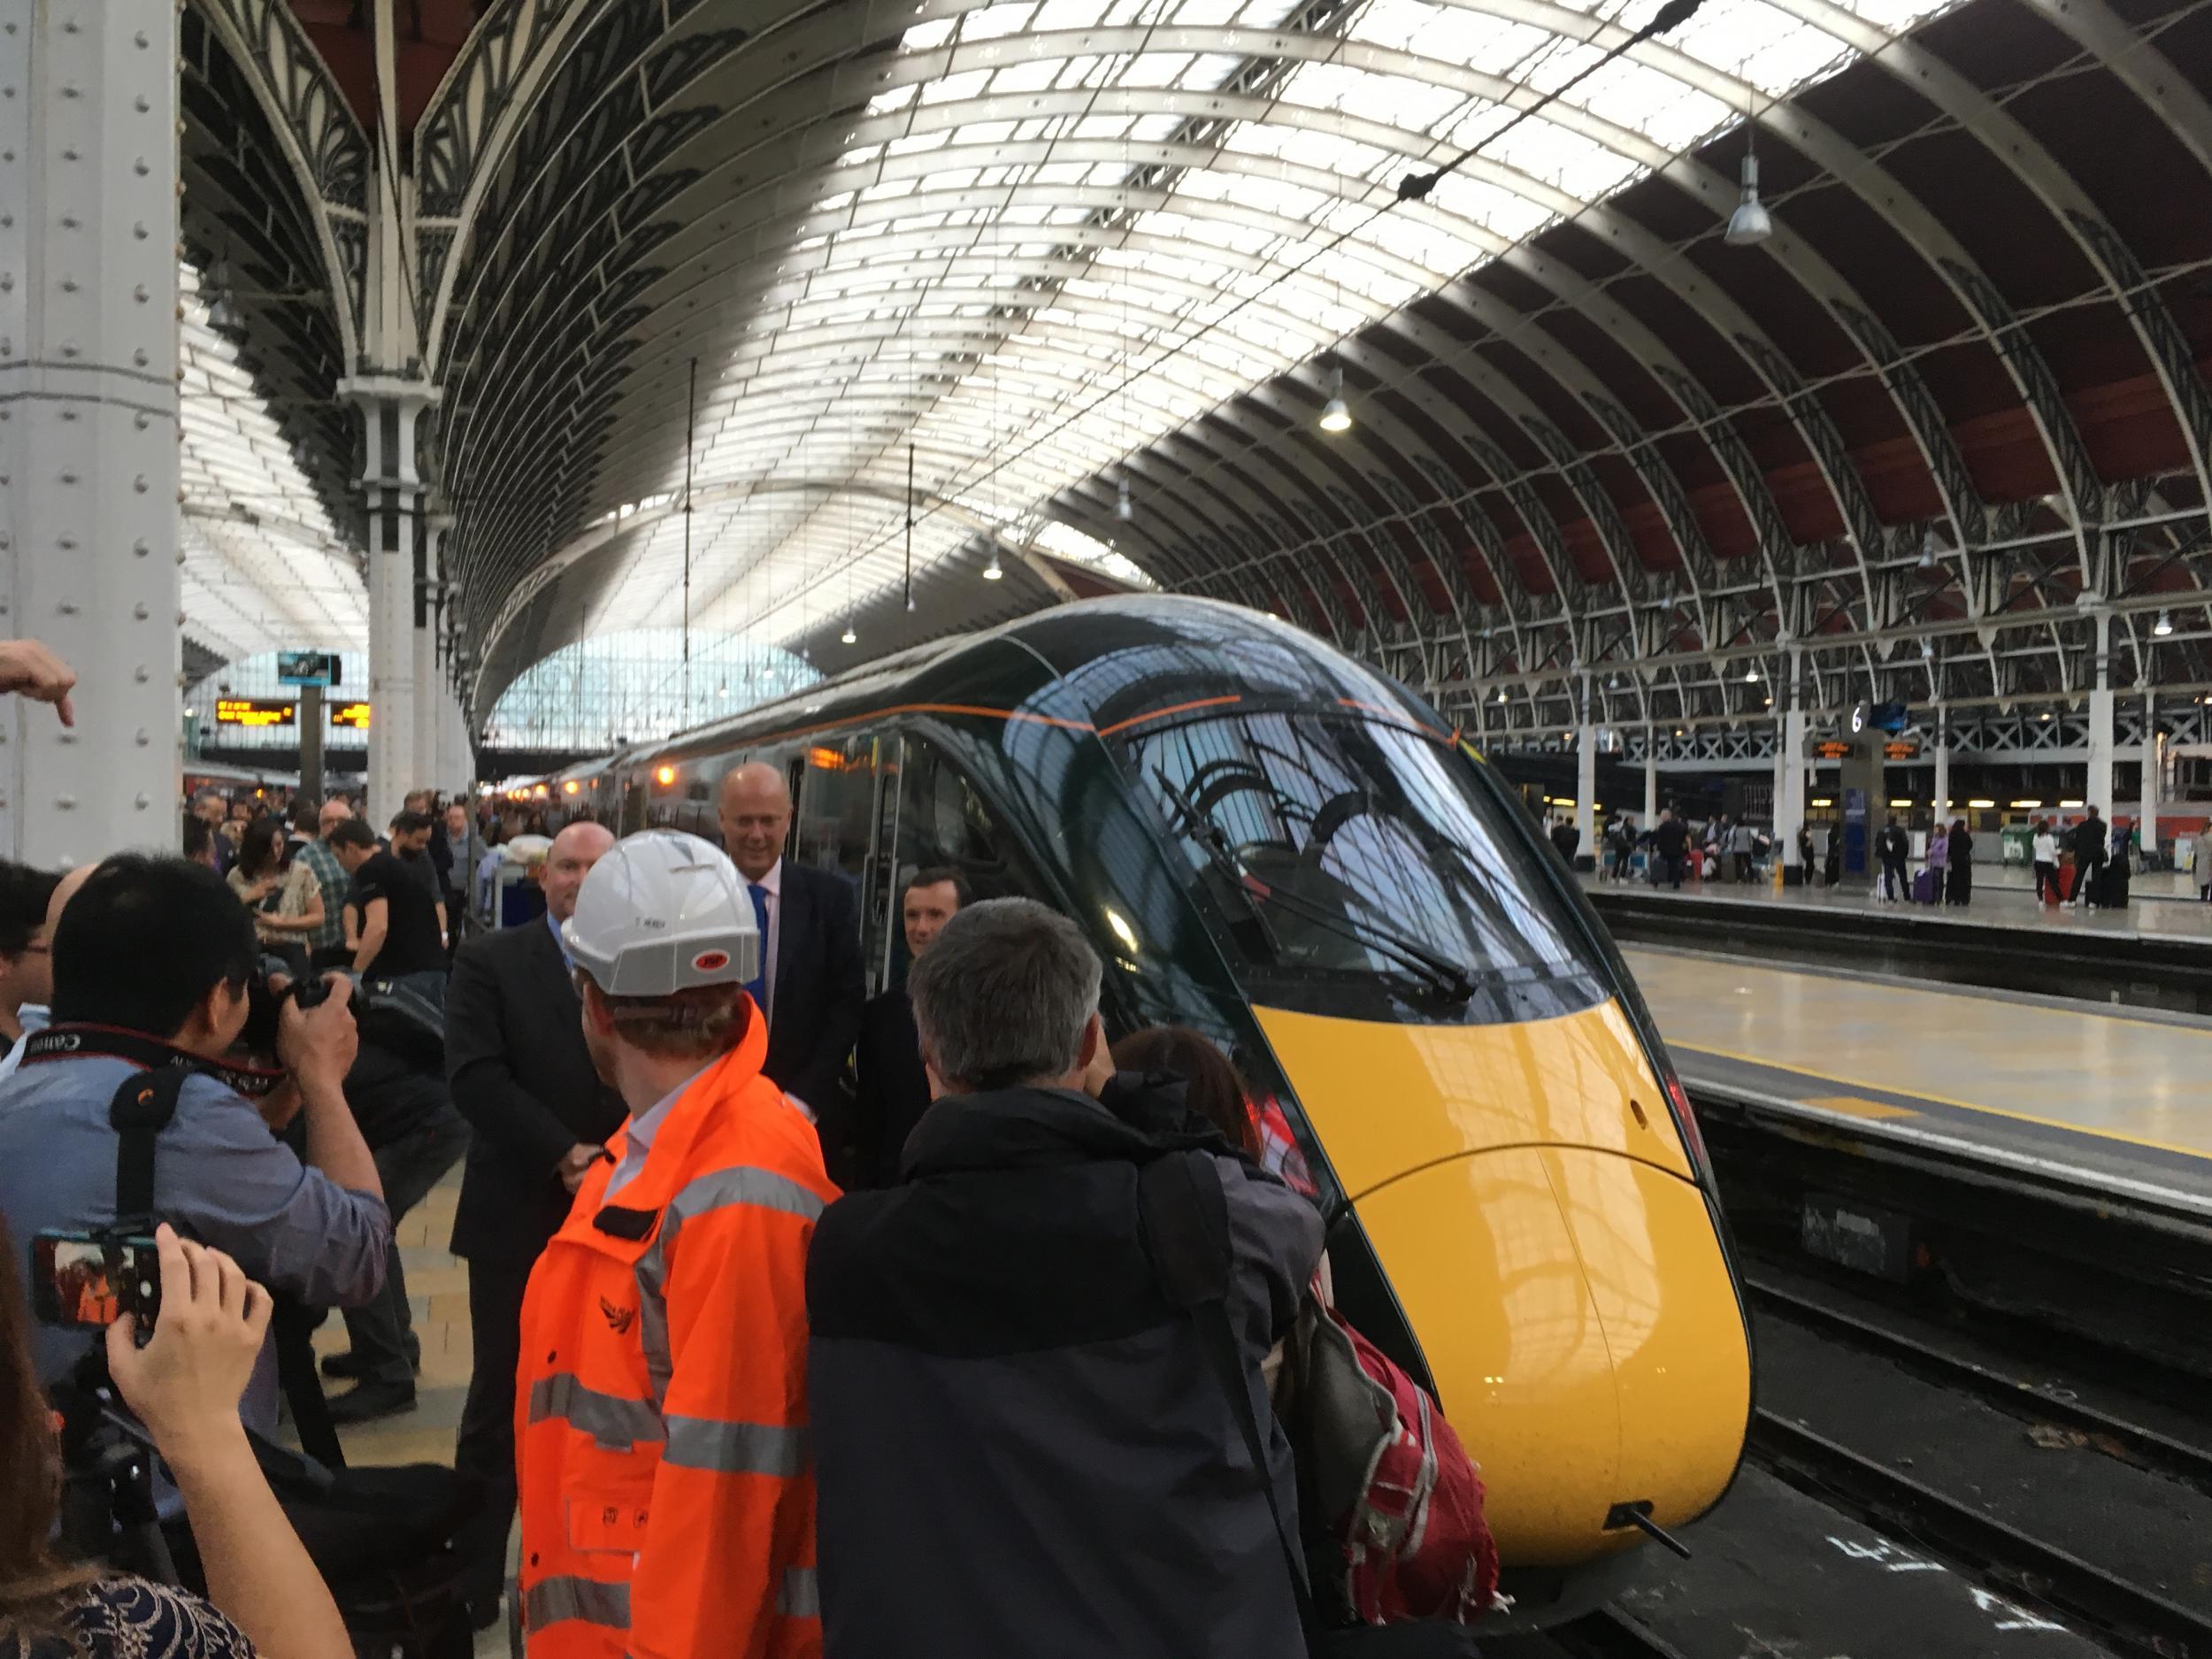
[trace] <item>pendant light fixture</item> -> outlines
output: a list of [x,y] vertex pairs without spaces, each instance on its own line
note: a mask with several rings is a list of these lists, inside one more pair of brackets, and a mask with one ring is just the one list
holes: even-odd
[[1921,570],[1930,570],[1936,567],[1939,552],[1939,543],[1933,528],[1930,527],[1924,534],[1918,564]]
[[1747,151],[1741,165],[1741,193],[1739,204],[1732,214],[1724,238],[1730,246],[1755,246],[1770,239],[1773,230],[1772,216],[1760,200],[1758,165],[1755,151],[1755,116],[1750,116],[1747,123]]
[[997,581],[1002,580],[1003,572],[1000,560],[998,550],[995,542],[989,562],[982,573],[984,580]]
[[852,624],[849,621],[841,637],[841,642],[849,646],[857,643],[857,637],[856,630]]
[[2154,636],[2162,638],[2170,636],[2174,632],[2174,626],[2170,611],[2161,611],[2152,630]]
[[1125,475],[1118,483],[1115,515],[1118,519],[1125,522],[1133,519],[1133,512],[1131,491],[1128,480]]
[[1348,430],[1354,422],[1343,395],[1343,371],[1340,365],[1333,371],[1330,385],[1330,396],[1317,423],[1323,431],[1333,434]]

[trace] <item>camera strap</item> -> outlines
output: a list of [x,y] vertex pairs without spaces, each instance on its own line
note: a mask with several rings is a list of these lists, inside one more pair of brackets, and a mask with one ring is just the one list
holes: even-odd
[[265,1071],[206,1059],[140,1032],[91,1024],[72,1023],[49,1026],[26,1038],[22,1067],[66,1059],[96,1056],[120,1058],[142,1070],[204,1075],[249,1100],[259,1100],[284,1082],[288,1074],[281,1071]]
[[174,1066],[139,1072],[126,1079],[111,1099],[108,1120],[119,1137],[116,1171],[114,1228],[122,1234],[150,1234],[154,1223],[155,1151],[158,1134],[173,1120],[188,1071]]

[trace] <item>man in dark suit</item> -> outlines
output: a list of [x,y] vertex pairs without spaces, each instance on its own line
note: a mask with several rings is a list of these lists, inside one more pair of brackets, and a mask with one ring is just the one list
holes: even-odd
[[769,1020],[769,1041],[763,1072],[815,1117],[832,1104],[856,1034],[864,995],[856,892],[841,873],[802,866],[783,858],[794,809],[781,772],[765,763],[751,763],[734,770],[723,780],[718,809],[726,849],[746,881],[764,941],[764,975],[747,987]]
[[[907,990],[902,983],[870,1000],[864,1008],[855,1053],[855,1097],[853,1120],[844,1139],[849,1142],[847,1177],[832,1174],[849,1188],[881,1188],[897,1184],[902,1147],[932,1100]],[[937,866],[917,872],[902,899],[902,922],[910,959],[918,959],[947,921],[971,900],[965,878],[950,866]]]
[[472,1129],[450,1248],[466,1259],[474,1366],[457,1437],[456,1466],[484,1480],[488,1498],[478,1536],[462,1540],[478,1565],[469,1600],[480,1622],[495,1615],[516,1499],[513,1422],[521,1302],[532,1265],[567,1216],[571,1197],[627,1112],[619,1096],[600,1081],[582,1034],[580,1005],[558,927],[572,915],[583,878],[615,839],[601,826],[582,822],[566,827],[549,847],[540,877],[547,902],[546,918],[472,939],[456,956],[445,1004],[447,1068],[451,1097]]

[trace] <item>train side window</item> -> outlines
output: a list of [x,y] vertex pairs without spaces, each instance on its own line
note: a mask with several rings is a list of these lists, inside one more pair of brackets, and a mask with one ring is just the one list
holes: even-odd
[[789,855],[802,864],[838,872],[859,887],[866,872],[876,805],[876,742],[871,736],[855,736],[838,742],[812,744],[794,762],[801,773],[795,791],[795,832]]
[[895,821],[895,839],[885,896],[888,935],[887,983],[902,982],[909,956],[898,913],[905,888],[919,870],[941,866],[956,869],[968,883],[971,900],[1025,895],[1051,902],[1051,896],[1018,855],[1013,841],[964,773],[929,741],[910,734],[904,740]]

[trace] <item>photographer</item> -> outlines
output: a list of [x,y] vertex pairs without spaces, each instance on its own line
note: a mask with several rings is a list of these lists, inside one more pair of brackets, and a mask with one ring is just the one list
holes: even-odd
[[[114,1094],[133,1071],[173,1065],[190,1071],[157,1144],[153,1212],[189,1237],[231,1254],[257,1281],[314,1305],[359,1305],[377,1294],[392,1232],[375,1165],[342,1092],[358,1041],[342,980],[321,1005],[305,1010],[288,998],[280,1009],[274,1045],[288,1078],[226,1064],[245,1027],[258,955],[250,918],[218,875],[181,860],[125,853],[98,865],[65,907],[53,933],[53,1025],[30,1040],[18,1073],[0,1085],[0,1211],[21,1238],[48,1227],[95,1233],[114,1222],[119,1138],[108,1118]],[[273,1350],[265,1345],[244,1397],[245,1425],[267,1436],[276,1430],[277,1385]],[[89,1344],[84,1332],[41,1328],[33,1341],[42,1379],[58,1380]],[[304,1119],[304,1161],[274,1137],[296,1113]]]
[[[270,1298],[227,1256],[181,1240],[165,1224],[155,1234],[160,1256],[161,1310],[146,1346],[136,1346],[134,1317],[127,1314],[106,1334],[108,1365],[119,1392],[145,1425],[182,1493],[209,1587],[208,1601],[166,1585],[111,1575],[59,1559],[54,1551],[61,1472],[55,1429],[29,1351],[24,1304],[12,1275],[0,1275],[0,1652],[111,1659],[348,1659],[354,1653],[333,1600],[265,1479],[240,1425],[238,1402],[268,1325]],[[16,1260],[16,1248],[0,1222],[0,1251]]]

